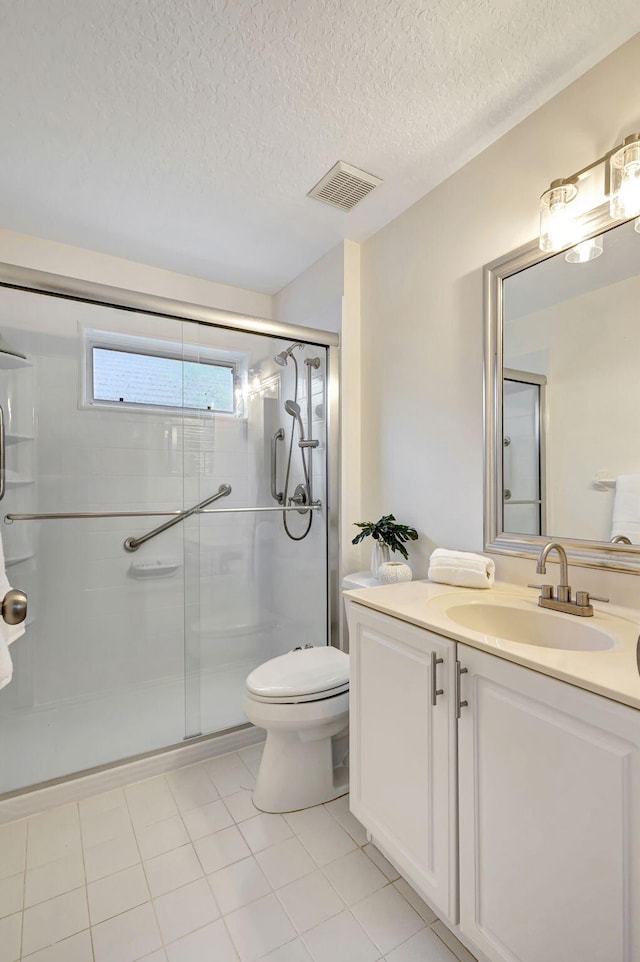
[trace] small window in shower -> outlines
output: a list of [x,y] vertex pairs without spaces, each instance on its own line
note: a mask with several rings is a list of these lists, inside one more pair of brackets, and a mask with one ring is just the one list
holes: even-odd
[[129,344],[124,337],[120,343],[97,343],[93,337],[87,339],[85,403],[89,405],[117,406],[153,409],[166,408],[228,414],[236,414],[236,384],[238,373],[238,359],[199,354],[195,357],[180,356],[180,345],[175,345],[175,355],[167,345],[150,339],[143,345],[137,342]]

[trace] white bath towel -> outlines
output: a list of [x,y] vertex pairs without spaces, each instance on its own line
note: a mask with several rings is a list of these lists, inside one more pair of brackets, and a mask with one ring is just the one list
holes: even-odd
[[[12,680],[13,668],[12,661],[8,647],[25,633],[24,624],[14,626],[8,625],[0,616],[0,689],[6,686]],[[5,568],[4,552],[0,532],[0,601],[11,589]]]
[[463,587],[476,588],[489,588],[493,586],[495,581],[495,564],[493,560],[484,556],[472,553],[455,551],[444,549],[435,549],[431,556],[428,577],[431,581]]
[[617,476],[614,499],[611,533],[611,537],[618,535],[625,535],[635,544],[640,544],[640,473]]

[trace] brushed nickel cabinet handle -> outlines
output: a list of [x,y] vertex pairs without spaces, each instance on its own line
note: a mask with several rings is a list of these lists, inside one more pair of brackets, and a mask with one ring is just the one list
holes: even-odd
[[461,675],[469,672],[467,668],[462,668],[460,661],[456,661],[456,716],[459,720],[461,717],[463,707],[468,707],[468,700],[461,700]]
[[443,658],[438,658],[435,651],[431,651],[431,702],[432,706],[436,706],[438,696],[444,694],[444,689],[437,689],[437,665],[443,664],[444,660]]

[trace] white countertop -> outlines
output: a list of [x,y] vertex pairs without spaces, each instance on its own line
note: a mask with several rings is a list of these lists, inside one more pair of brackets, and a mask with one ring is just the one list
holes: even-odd
[[[363,605],[417,626],[604,696],[640,710],[640,678],[636,650],[640,633],[640,610],[594,602],[594,617],[583,618],[538,608],[536,590],[499,582],[491,589],[468,589],[422,581],[409,582],[343,592],[345,600]],[[542,612],[542,616],[571,622],[570,629],[574,634],[579,626],[599,628],[613,637],[612,647],[602,650],[569,650],[516,642],[482,633],[463,627],[448,616],[446,610],[453,600],[453,594],[457,603],[472,604],[509,604],[524,610]]]

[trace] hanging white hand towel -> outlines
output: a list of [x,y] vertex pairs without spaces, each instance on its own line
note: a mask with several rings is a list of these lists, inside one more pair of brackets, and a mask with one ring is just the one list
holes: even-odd
[[484,556],[472,553],[455,551],[444,549],[435,549],[431,556],[428,574],[429,581],[463,587],[476,588],[491,588],[495,582],[495,564],[493,560]]
[[[12,680],[13,668],[9,646],[24,634],[25,630],[24,623],[15,626],[9,625],[0,616],[0,689],[6,686]],[[2,539],[0,533],[0,602],[11,588],[5,569],[4,551],[2,544]]]
[[635,544],[640,544],[640,474],[630,474],[617,477],[614,498],[611,537],[618,535],[625,535]]

